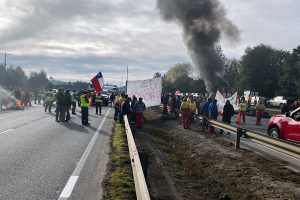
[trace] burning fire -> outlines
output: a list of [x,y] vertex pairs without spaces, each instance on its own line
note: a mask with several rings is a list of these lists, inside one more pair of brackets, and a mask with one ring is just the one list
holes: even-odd
[[22,105],[22,101],[20,100],[16,100],[16,105],[15,103],[16,109],[20,110],[24,110],[24,106]]

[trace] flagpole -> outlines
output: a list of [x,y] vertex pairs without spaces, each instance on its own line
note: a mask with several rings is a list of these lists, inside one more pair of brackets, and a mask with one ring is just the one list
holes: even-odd
[[126,84],[126,95],[127,93],[128,89],[127,91],[128,79],[128,64],[127,66],[127,71]]

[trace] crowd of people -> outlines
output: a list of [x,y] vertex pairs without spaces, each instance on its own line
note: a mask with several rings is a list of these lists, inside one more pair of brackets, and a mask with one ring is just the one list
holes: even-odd
[[[246,101],[245,96],[237,99],[238,110],[235,110],[232,104],[227,100],[221,111],[218,108],[218,104],[217,99],[201,96],[195,96],[191,95],[185,96],[165,93],[167,94],[162,95],[161,101],[163,106],[163,113],[165,114],[169,112],[173,114],[178,115],[180,112],[182,116],[182,124],[185,129],[190,128],[190,124],[193,123],[195,114],[198,114],[206,119],[210,119],[217,120],[219,115],[223,116],[222,117],[222,122],[226,123],[231,124],[231,119],[234,114],[238,111],[237,119],[236,123],[241,124],[246,124],[246,118],[245,118],[247,110],[251,108],[250,103]],[[253,109],[255,109],[256,119],[255,125],[261,125],[261,120],[266,108],[263,101],[262,100],[255,102]],[[210,132],[214,132],[214,128],[212,126],[204,125]]]
[[124,115],[128,115],[127,116],[129,123],[135,123],[137,128],[141,128],[143,123],[143,121],[145,121],[144,115],[143,114],[146,108],[146,106],[144,102],[142,97],[137,98],[134,94],[131,99],[128,95],[122,94],[115,100],[114,105],[115,112],[114,115],[114,119],[115,121],[119,121],[119,123],[124,123],[123,119]]

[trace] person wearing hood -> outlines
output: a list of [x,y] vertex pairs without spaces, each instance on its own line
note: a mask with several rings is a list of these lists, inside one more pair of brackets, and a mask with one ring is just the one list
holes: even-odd
[[64,109],[65,103],[65,98],[64,89],[62,88],[60,88],[56,96],[56,122],[65,122],[65,113]]
[[[218,112],[217,101],[215,98],[209,106],[209,118],[215,120],[217,120],[218,116]],[[210,125],[209,132],[214,133],[214,128],[215,127],[211,126]]]
[[71,98],[70,90],[68,89],[67,89],[64,96],[64,110],[66,114],[66,121],[67,123],[70,119],[70,113],[69,111],[71,108],[72,101],[71,100],[72,96]]
[[234,114],[235,112],[233,107],[229,100],[227,100],[223,108],[223,112],[222,121],[223,122],[230,124],[231,124],[231,118]]

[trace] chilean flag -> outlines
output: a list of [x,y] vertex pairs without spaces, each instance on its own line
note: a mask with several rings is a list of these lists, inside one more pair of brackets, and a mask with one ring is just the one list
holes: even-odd
[[98,94],[100,92],[103,90],[104,82],[103,77],[101,72],[100,72],[94,77],[93,77],[91,81],[93,86]]

